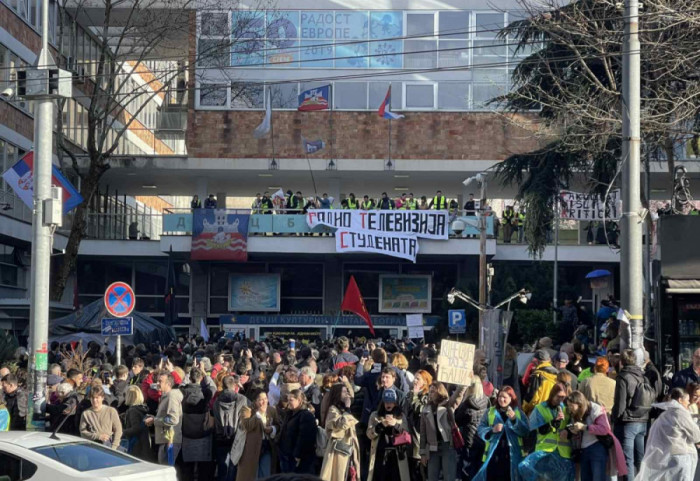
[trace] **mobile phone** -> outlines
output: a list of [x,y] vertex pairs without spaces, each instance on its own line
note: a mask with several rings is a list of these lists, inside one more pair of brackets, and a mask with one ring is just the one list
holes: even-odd
[[368,349],[364,349],[366,350],[363,350],[363,357],[368,358],[370,354],[369,350]]
[[290,338],[289,344],[289,348],[291,349],[295,349],[295,340],[291,339]]
[[161,360],[163,363],[167,363],[168,361],[168,357],[167,355],[163,355],[162,357],[161,355]]
[[200,354],[199,354],[195,356],[195,358],[198,362],[201,361],[201,360],[203,356]]
[[159,388],[159,387],[158,383],[151,383],[150,385],[150,389],[153,390],[158,390]]

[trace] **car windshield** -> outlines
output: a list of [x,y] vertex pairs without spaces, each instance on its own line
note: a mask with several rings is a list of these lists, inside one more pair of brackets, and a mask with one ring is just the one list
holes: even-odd
[[119,452],[91,442],[78,443],[71,443],[51,445],[34,448],[33,451],[50,458],[62,464],[82,472],[128,465],[138,463],[138,461]]

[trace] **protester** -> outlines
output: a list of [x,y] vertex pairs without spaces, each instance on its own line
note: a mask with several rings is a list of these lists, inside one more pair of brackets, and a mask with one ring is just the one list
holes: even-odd
[[217,468],[217,481],[233,481],[236,477],[236,468],[230,459],[230,451],[235,439],[242,408],[248,405],[248,401],[243,395],[238,394],[239,380],[238,375],[228,375],[224,373],[222,377],[221,390],[212,407],[212,416],[214,420],[214,440],[215,450],[214,454]]
[[15,431],[22,431],[26,429],[27,402],[28,403],[26,391],[18,386],[18,380],[16,376],[10,373],[3,376],[1,381],[5,404],[10,416],[10,430]]
[[326,447],[324,458],[320,473],[320,477],[325,481],[354,481],[360,473],[359,444],[356,431],[357,420],[349,412],[352,398],[347,387],[342,382],[332,386],[329,392],[329,411],[324,425],[328,438],[328,443]]
[[124,417],[124,426],[122,437],[126,442],[126,452],[136,457],[145,461],[154,462],[155,458],[151,443],[151,439],[147,425],[143,422],[148,413],[148,409],[144,402],[142,391],[138,386],[132,385],[127,390],[125,398],[125,404],[127,407]]
[[122,434],[122,427],[116,409],[104,405],[104,401],[105,395],[101,383],[95,382],[91,385],[88,397],[90,401],[91,407],[83,412],[81,417],[79,430],[81,437],[103,444],[116,450],[120,445]]
[[210,395],[209,390],[205,393],[202,387],[202,382],[206,374],[198,368],[193,367],[189,374],[190,383],[179,388],[183,396],[182,403],[182,477],[186,479],[194,479],[196,471],[200,479],[210,478],[213,474],[212,440],[213,422],[208,409]]
[[677,372],[673,377],[672,382],[672,387],[678,387],[684,389],[692,382],[696,383],[700,383],[700,347],[693,352],[692,361],[690,366]]
[[418,481],[424,479],[426,475],[425,468],[420,461],[420,428],[421,414],[423,410],[427,405],[429,401],[429,389],[433,379],[431,375],[425,370],[418,370],[415,374],[412,388],[406,396],[404,410],[411,438],[411,451],[409,454],[409,462],[412,481]]
[[[384,390],[377,410],[371,413],[368,423],[367,436],[371,441],[371,446],[367,481],[384,481],[388,480],[397,481],[410,481],[410,474],[408,460],[411,448],[411,444],[407,421],[400,406],[396,389],[390,388]],[[427,464],[427,457],[423,463]]]
[[523,459],[523,438],[529,434],[528,420],[518,406],[518,399],[512,387],[506,385],[499,391],[496,406],[490,407],[479,423],[478,430],[478,435],[485,443],[485,448],[483,456],[483,464],[474,478],[475,481],[490,480],[508,480],[515,481],[519,480],[518,467]]
[[312,411],[312,407],[308,404],[303,394],[298,388],[287,394],[288,407],[284,417],[284,421],[281,430],[279,449],[280,465],[282,472],[313,474],[315,458],[316,430],[316,420]]
[[245,445],[238,466],[236,481],[242,481],[265,478],[270,475],[277,460],[276,446],[274,441],[280,430],[280,422],[276,410],[268,404],[267,394],[263,391],[259,391],[254,397],[252,408],[247,406],[242,407],[240,415],[240,423],[242,431],[245,432]]
[[161,371],[158,375],[158,385],[161,395],[156,415],[146,418],[146,424],[155,427],[155,442],[158,446],[158,463],[173,466],[178,458],[182,445],[182,406],[183,394],[179,389],[175,389],[175,380],[172,374]]
[[556,381],[558,370],[551,365],[550,358],[550,353],[545,349],[540,349],[535,352],[532,362],[535,367],[530,376],[529,382],[527,399],[523,404],[523,410],[528,416],[532,413],[536,406],[550,398],[550,392]]

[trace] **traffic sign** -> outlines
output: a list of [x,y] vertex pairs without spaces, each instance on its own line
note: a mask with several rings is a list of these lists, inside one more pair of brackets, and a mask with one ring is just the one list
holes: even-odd
[[127,284],[123,282],[115,282],[108,286],[104,296],[104,301],[107,312],[112,316],[120,318],[128,316],[133,311],[135,304],[135,295],[133,289]]
[[133,317],[126,317],[122,318],[102,318],[102,336],[110,336],[133,335]]
[[461,309],[462,310],[448,310],[448,326],[450,334],[462,334],[466,333],[466,321],[465,310]]

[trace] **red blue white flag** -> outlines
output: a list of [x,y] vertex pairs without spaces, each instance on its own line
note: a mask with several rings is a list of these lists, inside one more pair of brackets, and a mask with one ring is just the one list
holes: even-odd
[[[33,174],[34,166],[33,151],[30,151],[17,162],[12,167],[2,174],[3,179],[10,185],[18,197],[31,209],[33,205]],[[66,179],[55,165],[52,165],[52,186],[62,187],[63,201],[63,210],[64,214],[76,207],[83,201],[83,198],[74,186]]]
[[380,106],[378,110],[378,116],[388,119],[393,120],[404,118],[404,115],[394,113],[390,111],[391,101],[391,85],[388,90],[384,100]]
[[327,85],[310,89],[305,91],[298,95],[298,111],[306,111],[325,110],[329,109],[330,85]]

